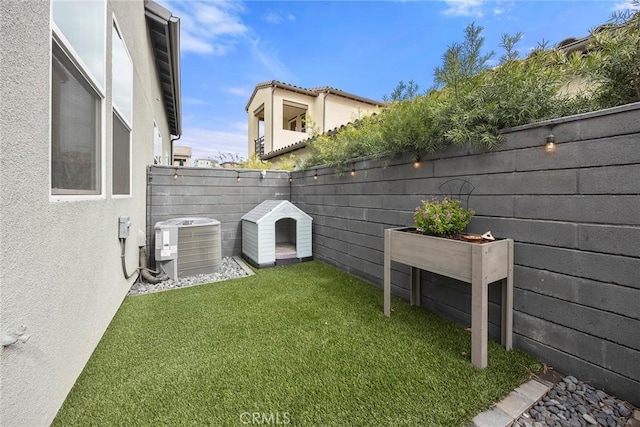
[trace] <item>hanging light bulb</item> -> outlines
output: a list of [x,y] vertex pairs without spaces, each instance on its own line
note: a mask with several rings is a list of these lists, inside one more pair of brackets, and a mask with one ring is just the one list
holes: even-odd
[[545,152],[550,153],[555,152],[556,148],[555,139],[555,137],[551,132],[547,137],[546,139]]
[[414,162],[413,165],[414,168],[416,169],[420,167],[421,166],[420,157],[417,157]]
[[316,169],[314,174],[313,179],[316,180],[318,179],[317,169]]
[[178,177],[178,170],[179,169],[175,168],[173,179],[176,180]]
[[240,182],[241,178],[240,177],[240,173],[238,170],[237,175],[237,182]]

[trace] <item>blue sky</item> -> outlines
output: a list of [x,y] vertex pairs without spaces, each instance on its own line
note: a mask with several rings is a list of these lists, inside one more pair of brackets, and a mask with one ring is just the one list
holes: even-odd
[[486,50],[500,53],[499,43],[501,34],[523,32],[523,37],[518,47],[522,56],[544,39],[554,45],[565,38],[586,36],[589,30],[607,21],[613,12],[630,7],[628,0],[588,1],[487,1],[483,0],[431,1],[245,1],[227,1],[159,0],[176,16],[181,17],[181,51],[183,110],[183,137],[175,144],[192,146],[194,158],[216,157],[221,153],[236,153],[242,157],[247,157],[247,118],[245,107],[256,84],[273,79],[304,87],[330,86],[361,96],[378,100],[390,93],[400,80],[415,80],[423,91],[432,85],[433,69],[441,63],[441,56],[453,41],[462,41],[464,29],[471,21],[483,27]]

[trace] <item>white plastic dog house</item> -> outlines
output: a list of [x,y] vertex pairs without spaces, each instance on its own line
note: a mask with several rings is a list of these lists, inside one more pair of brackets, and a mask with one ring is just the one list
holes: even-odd
[[259,268],[304,261],[312,259],[312,218],[290,202],[285,200],[266,200],[253,209],[242,217],[242,256],[253,265]]

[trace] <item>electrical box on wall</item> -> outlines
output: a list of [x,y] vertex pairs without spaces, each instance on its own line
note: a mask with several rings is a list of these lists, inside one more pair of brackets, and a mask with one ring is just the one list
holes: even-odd
[[121,216],[123,217],[119,217],[119,238],[125,238],[129,237],[130,227],[131,226],[130,217]]

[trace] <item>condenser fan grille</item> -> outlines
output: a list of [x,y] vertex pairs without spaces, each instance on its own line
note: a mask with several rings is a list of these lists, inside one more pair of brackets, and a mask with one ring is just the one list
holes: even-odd
[[214,226],[182,227],[178,228],[178,252],[177,261],[178,277],[185,277],[200,274],[206,274],[213,273],[219,269],[221,261],[219,224]]

